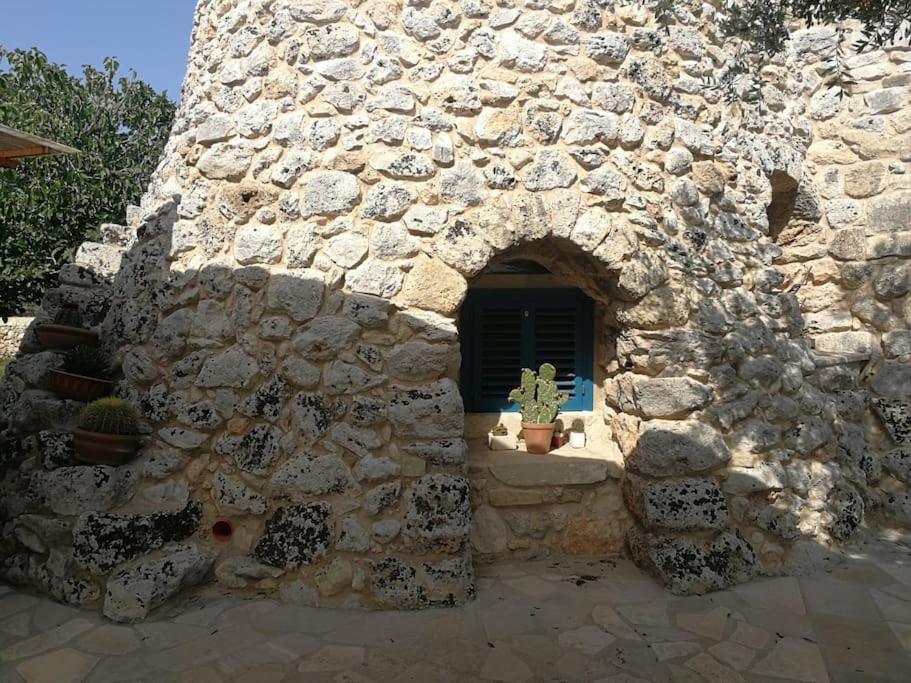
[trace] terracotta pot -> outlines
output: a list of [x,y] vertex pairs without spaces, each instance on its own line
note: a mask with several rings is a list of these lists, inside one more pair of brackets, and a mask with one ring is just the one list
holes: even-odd
[[79,345],[97,345],[99,338],[98,333],[93,331],[71,326],[52,324],[41,324],[36,327],[36,336],[43,347],[47,349],[68,350]]
[[107,380],[89,377],[66,372],[61,370],[51,370],[48,375],[48,386],[58,397],[86,402],[90,402],[109,395],[113,391],[114,383]]
[[557,434],[555,433],[552,438],[551,443],[551,449],[554,450],[561,448],[568,443],[569,437],[565,434]]
[[82,462],[90,464],[119,465],[129,461],[136,453],[140,444],[140,435],[115,435],[76,429],[73,433],[73,442],[77,459]]
[[555,423],[541,424],[529,423],[522,421],[522,427],[525,441],[526,449],[529,453],[540,454],[545,454],[550,451],[553,434],[555,427]]

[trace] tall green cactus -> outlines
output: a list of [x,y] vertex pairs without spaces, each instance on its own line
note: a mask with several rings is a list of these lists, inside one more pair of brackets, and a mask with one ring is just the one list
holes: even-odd
[[548,363],[543,363],[536,374],[532,369],[523,369],[521,377],[521,386],[509,392],[509,400],[520,405],[523,421],[538,424],[548,424],[554,422],[560,407],[569,400],[569,396],[558,390],[555,380],[556,370],[554,366]]

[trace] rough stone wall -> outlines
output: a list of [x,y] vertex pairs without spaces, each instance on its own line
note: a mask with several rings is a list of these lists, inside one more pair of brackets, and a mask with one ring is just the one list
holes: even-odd
[[0,321],[0,358],[11,358],[18,352],[26,331],[34,319],[26,317],[12,317],[5,321]]
[[[552,254],[552,270],[571,274],[608,312],[604,336],[616,340],[601,412],[625,458],[624,497],[637,522],[628,540],[633,557],[681,593],[718,588],[763,573],[801,570],[823,560],[875,509],[909,520],[908,270],[908,135],[906,50],[857,57],[860,91],[841,102],[822,89],[821,62],[835,34],[827,27],[798,32],[788,52],[765,69],[763,96],[729,104],[704,80],[730,59],[712,3],[678,3],[675,22],[665,34],[644,9],[588,0],[530,0],[515,7],[474,0],[401,3],[391,0],[201,0],[178,120],[150,192],[129,223],[135,232],[113,284],[82,291],[83,271],[68,271],[44,308],[50,316],[62,298],[82,304],[123,368],[118,393],[142,408],[149,444],[127,468],[72,467],[65,432],[80,407],[55,400],[40,387],[57,354],[41,352],[17,362],[0,396],[7,419],[3,510],[7,531],[6,573],[76,603],[100,600],[111,618],[136,619],[213,566],[219,582],[309,604],[407,608],[461,602],[474,593],[468,537],[471,520],[459,372],[457,313],[469,279],[491,262],[531,244]],[[209,530],[222,517],[234,524],[230,541],[215,541]]]

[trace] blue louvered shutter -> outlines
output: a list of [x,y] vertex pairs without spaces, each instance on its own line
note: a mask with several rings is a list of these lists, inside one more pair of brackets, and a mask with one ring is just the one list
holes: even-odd
[[472,412],[516,411],[519,406],[508,403],[508,392],[518,386],[522,367],[538,368],[543,362],[551,362],[557,369],[557,381],[562,391],[570,395],[570,401],[562,407],[564,411],[591,410],[593,405],[592,389],[593,343],[593,304],[581,291],[573,289],[479,289],[470,291],[462,310],[461,326],[462,342],[462,371],[461,384],[466,410]]

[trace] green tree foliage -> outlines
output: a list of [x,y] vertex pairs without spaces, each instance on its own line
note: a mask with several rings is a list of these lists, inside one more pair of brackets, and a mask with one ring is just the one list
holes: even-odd
[[159,93],[132,73],[125,77],[118,76],[119,65],[114,59],[106,59],[101,70],[86,66],[80,78],[69,75],[63,66],[51,63],[38,49],[9,51],[0,47],[0,123],[80,149],[80,155],[23,160],[16,169],[0,169],[0,316],[15,315],[40,299],[42,291],[52,283],[61,264],[72,258],[74,250],[82,242],[94,236],[101,222],[123,222],[127,205],[139,201],[168,138],[176,107],[164,93]]
[[[762,83],[761,69],[766,62],[785,48],[795,21],[811,26],[822,24],[834,25],[838,36],[826,60],[826,76],[829,84],[841,88],[842,92],[854,82],[845,61],[851,51],[861,52],[894,44],[907,44],[911,38],[911,0],[708,0],[721,11],[720,27],[735,55],[728,63],[722,65],[712,82],[721,90],[728,101],[759,102]],[[688,0],[617,0],[625,4],[634,3],[648,7],[655,13],[659,25],[667,27],[674,23],[676,13],[687,10]],[[849,34],[847,22],[859,22],[861,36],[851,44],[845,44]]]

